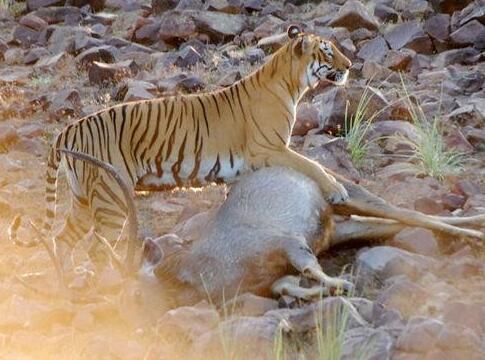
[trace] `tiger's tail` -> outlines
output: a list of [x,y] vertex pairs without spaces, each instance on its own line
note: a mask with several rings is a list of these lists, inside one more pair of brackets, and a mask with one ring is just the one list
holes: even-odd
[[31,222],[32,227],[36,230],[38,237],[33,237],[27,241],[18,239],[18,231],[22,223],[20,214],[17,214],[12,221],[8,229],[9,240],[15,244],[24,247],[32,247],[38,245],[41,239],[45,240],[49,238],[53,225],[55,217],[56,206],[58,174],[61,157],[58,148],[62,135],[60,133],[57,140],[50,150],[47,162],[45,197],[45,214],[44,223],[42,229],[39,229]]

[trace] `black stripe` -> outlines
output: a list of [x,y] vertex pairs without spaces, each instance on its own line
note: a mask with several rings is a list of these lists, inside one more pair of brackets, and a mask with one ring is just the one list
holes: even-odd
[[197,99],[201,105],[203,113],[204,119],[206,125],[207,135],[210,136],[209,130],[209,126],[205,106],[200,97],[197,97]]
[[173,164],[172,169],[171,167],[173,177],[177,185],[180,186],[182,183],[180,176],[179,178],[179,174],[181,167],[181,165],[184,159],[184,153],[186,144],[187,136],[187,132],[186,132],[183,140],[181,145],[179,149],[177,162]]

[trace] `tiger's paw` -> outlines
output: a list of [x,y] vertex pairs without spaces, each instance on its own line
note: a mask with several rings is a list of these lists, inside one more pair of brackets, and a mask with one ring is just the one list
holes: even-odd
[[341,204],[345,202],[349,199],[349,195],[347,191],[344,186],[336,181],[332,184],[332,185],[331,189],[325,195],[327,202],[332,205],[338,204]]

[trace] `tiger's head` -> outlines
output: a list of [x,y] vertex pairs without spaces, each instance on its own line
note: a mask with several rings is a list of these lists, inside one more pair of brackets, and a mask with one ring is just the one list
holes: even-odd
[[293,53],[299,60],[300,73],[303,73],[304,79],[310,88],[314,87],[322,80],[327,80],[337,85],[343,85],[346,83],[350,68],[352,64],[350,60],[330,41],[316,35],[303,33],[299,27],[295,25],[291,25],[287,30],[287,34],[290,39],[290,46]]

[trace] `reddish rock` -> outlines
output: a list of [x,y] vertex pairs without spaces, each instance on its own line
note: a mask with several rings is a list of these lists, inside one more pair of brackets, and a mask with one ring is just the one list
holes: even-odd
[[390,50],[387,54],[384,61],[383,65],[388,68],[395,71],[406,71],[415,53],[411,50],[407,49],[402,49],[400,50]]
[[245,16],[241,15],[236,15],[207,11],[202,12],[198,12],[194,18],[198,31],[208,35],[212,41],[217,42],[227,38],[231,38],[242,33],[247,27],[247,20]]
[[13,126],[9,125],[0,125],[0,152],[7,152],[12,145],[19,140],[19,137],[17,131]]
[[38,157],[45,156],[45,152],[46,150],[44,144],[42,143],[40,139],[39,139],[20,138],[15,144],[12,148],[12,150],[28,153]]
[[357,54],[358,57],[364,60],[369,60],[374,61],[380,63],[386,55],[389,50],[389,48],[386,42],[383,37],[379,36],[375,38],[364,43]]
[[425,214],[436,215],[442,212],[443,211],[443,207],[436,201],[432,199],[427,197],[424,197],[419,199],[415,200],[414,204],[415,210],[425,213]]
[[430,230],[419,228],[406,228],[395,235],[391,243],[391,245],[398,247],[411,252],[423,255],[431,256],[435,256],[440,254],[438,243],[432,231]]
[[144,44],[146,45],[155,43],[159,38],[159,30],[161,26],[160,22],[156,21],[149,21],[145,18],[141,18],[143,22],[137,21],[135,28],[131,37],[132,40],[138,43]]
[[94,62],[111,63],[116,61],[116,56],[117,49],[111,46],[105,46],[94,47],[84,51],[76,57],[76,61],[79,66],[83,68],[89,68]]
[[100,84],[120,81],[125,78],[134,76],[139,70],[139,66],[135,62],[130,60],[126,60],[126,61],[110,64],[103,63],[95,61],[91,64],[93,65],[89,67],[88,73],[88,77],[91,84]]
[[454,45],[464,47],[470,45],[474,45],[478,48],[482,48],[483,42],[483,36],[485,36],[485,26],[481,24],[478,20],[472,20],[461,27],[457,30],[450,34],[450,39]]
[[396,344],[396,348],[403,351],[411,353],[425,353],[435,348],[440,334],[444,326],[443,322],[433,319],[412,319],[399,337]]
[[389,77],[393,74],[390,70],[374,61],[370,60],[366,60],[363,65],[362,70],[362,75],[365,79],[369,80],[371,79],[376,80],[380,80],[389,79]]
[[168,10],[170,10],[174,9],[177,5],[179,1],[180,0],[152,0],[151,5],[153,14],[159,14]]
[[36,31],[41,31],[47,27],[48,23],[44,20],[37,16],[31,13],[24,16],[19,20],[19,24],[27,27]]
[[397,50],[404,47],[412,49],[418,53],[431,54],[433,50],[431,40],[423,30],[421,22],[412,21],[404,23],[395,26],[388,32],[384,36],[392,49]]
[[163,14],[161,19],[161,23],[159,31],[159,35],[160,39],[168,43],[172,43],[180,41],[182,39],[186,39],[196,34],[197,30],[194,20],[189,14],[182,12],[172,12],[170,11]]
[[62,6],[58,7],[42,7],[31,13],[36,16],[41,18],[49,24],[55,24],[63,22],[68,18],[76,18],[81,20],[81,11],[79,8],[71,6]]
[[[215,11],[222,12],[230,14],[236,14],[240,13],[243,5],[241,0],[207,0],[206,3],[206,9],[210,11]],[[260,5],[259,8],[255,2],[254,6],[249,5],[248,9],[253,11],[255,10],[259,11],[263,9]],[[249,2],[245,1],[245,6],[247,3]]]
[[447,193],[449,194],[443,194],[441,198],[441,200],[443,207],[447,210],[453,211],[457,209],[462,207],[465,203],[465,199],[466,200],[464,196],[451,193]]
[[452,123],[457,124],[461,126],[468,126],[474,128],[481,126],[485,120],[485,113],[482,113],[475,105],[469,104],[471,105],[466,105],[458,108],[446,116]]
[[455,128],[448,132],[445,137],[445,141],[447,148],[454,149],[458,151],[466,153],[471,152],[475,149],[469,142],[463,134],[460,129]]
[[307,134],[309,130],[319,127],[320,123],[319,118],[319,112],[317,108],[306,103],[303,103],[298,107],[297,112],[296,121],[293,130],[292,134],[302,136]]
[[481,150],[485,149],[485,130],[483,129],[478,129],[472,128],[466,131],[466,138],[476,149]]
[[61,0],[27,0],[26,3],[27,7],[27,11],[31,11],[36,10],[43,7],[58,6],[63,6],[65,1]]
[[464,8],[470,3],[473,1],[471,0],[431,0],[431,3],[434,9],[438,12],[446,13],[448,14],[452,14],[456,11],[462,10]]
[[470,196],[481,194],[480,189],[478,185],[469,180],[458,180],[454,185],[454,192],[467,197],[472,197]]
[[370,30],[377,30],[379,26],[379,23],[377,19],[367,11],[366,7],[359,1],[355,0],[348,0],[340,9],[336,16],[328,23],[329,26],[336,27],[344,27],[351,31],[361,28],[366,28]]

